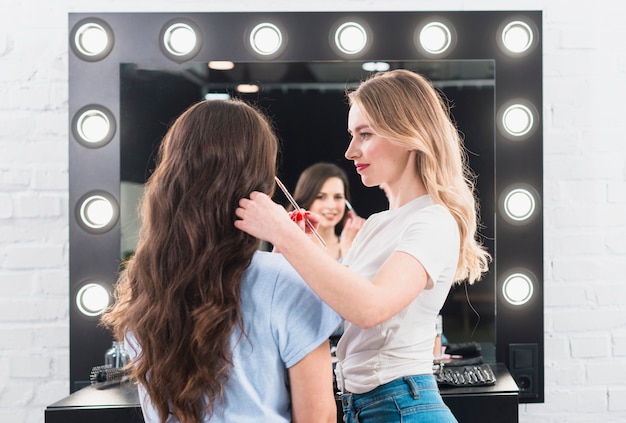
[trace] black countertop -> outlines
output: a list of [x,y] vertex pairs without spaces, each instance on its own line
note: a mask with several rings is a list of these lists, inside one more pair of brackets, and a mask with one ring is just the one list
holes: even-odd
[[[109,386],[103,389],[98,389],[93,386],[88,386],[48,406],[45,411],[45,423],[64,423],[88,421],[94,423],[115,421],[116,423],[129,422],[143,422],[137,390],[134,384],[126,382],[121,384]],[[496,377],[496,384],[489,386],[465,387],[453,387],[441,386],[440,390],[443,398],[456,416],[460,423],[478,421],[489,421],[493,423],[500,421],[508,423],[517,422],[519,389],[504,364],[498,363],[490,364]],[[505,417],[493,417],[488,420],[485,411],[494,412]],[[338,397],[338,410],[341,415],[340,401]]]

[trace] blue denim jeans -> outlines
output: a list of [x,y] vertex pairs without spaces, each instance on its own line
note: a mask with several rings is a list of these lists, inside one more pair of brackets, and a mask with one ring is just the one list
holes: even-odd
[[436,381],[432,375],[419,375],[400,378],[380,386],[369,392],[362,394],[343,393],[342,398],[342,404],[344,415],[344,423],[406,423],[410,422],[431,423],[457,423],[456,419],[441,398]]

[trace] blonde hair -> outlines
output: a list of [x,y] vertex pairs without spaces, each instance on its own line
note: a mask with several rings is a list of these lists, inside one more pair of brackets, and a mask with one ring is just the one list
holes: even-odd
[[448,105],[425,77],[408,70],[394,70],[375,74],[347,96],[351,105],[356,103],[377,134],[397,145],[410,148],[417,152],[416,166],[428,193],[435,202],[444,206],[451,212],[458,225],[461,240],[458,265],[455,276],[455,282],[467,281],[472,283],[480,279],[487,270],[491,257],[477,238],[479,207],[474,193],[475,177],[469,167],[463,141],[451,117]]

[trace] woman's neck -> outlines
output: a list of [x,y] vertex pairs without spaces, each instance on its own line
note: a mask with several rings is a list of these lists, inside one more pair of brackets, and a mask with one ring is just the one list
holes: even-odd
[[427,190],[426,189],[421,182],[413,186],[409,186],[401,187],[394,189],[395,187],[390,186],[388,196],[389,206],[389,210],[394,210],[399,208],[413,200],[417,198],[427,194]]
[[386,191],[389,202],[389,210],[394,210],[401,207],[411,201],[428,193],[420,175],[418,174],[416,169],[412,167],[408,167],[393,181],[389,181],[386,183],[387,187]]
[[412,151],[409,156],[406,162],[406,166],[398,169],[392,179],[385,182],[386,188],[385,192],[389,201],[389,210],[395,210],[423,195],[429,194],[421,176],[415,166],[415,151]]

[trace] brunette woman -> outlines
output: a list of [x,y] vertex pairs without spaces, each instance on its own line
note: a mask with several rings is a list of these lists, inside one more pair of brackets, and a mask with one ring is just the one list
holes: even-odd
[[188,109],[174,122],[161,144],[157,167],[147,184],[142,206],[141,238],[135,254],[129,262],[116,287],[117,301],[103,318],[118,339],[125,339],[132,361],[129,366],[138,385],[145,422],[334,422],[336,418],[328,337],[341,322],[340,318],[316,296],[281,255],[257,251],[260,240],[233,228],[238,199],[252,191],[272,195],[275,185],[277,140],[270,124],[258,110],[240,101],[201,101]]

